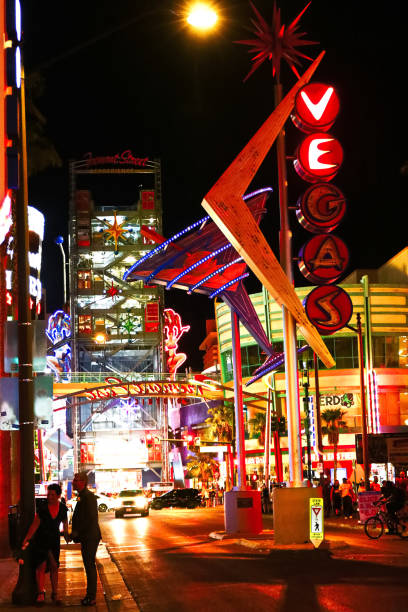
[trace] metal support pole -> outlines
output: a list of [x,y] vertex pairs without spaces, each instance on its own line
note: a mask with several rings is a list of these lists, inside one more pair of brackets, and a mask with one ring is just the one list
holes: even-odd
[[314,357],[314,367],[315,389],[315,397],[317,433],[317,449],[321,455],[323,464],[324,464],[324,455],[322,439],[321,413],[320,408],[320,400],[319,377],[319,373],[318,358],[316,354],[317,353],[313,353]]
[[284,479],[283,480],[283,475],[282,456],[280,446],[280,439],[279,432],[275,430],[273,435],[274,435],[275,462],[276,478],[278,483],[282,483]]
[[237,486],[239,490],[246,490],[246,475],[245,452],[245,436],[243,410],[242,379],[241,351],[239,325],[239,320],[235,312],[231,310],[232,346],[233,367],[234,375],[234,396],[235,418],[236,449],[238,461],[237,471],[238,473],[238,479]]
[[362,418],[362,438],[363,460],[365,479],[365,486],[366,490],[370,490],[370,484],[369,480],[370,472],[370,468],[368,444],[367,418],[366,402],[364,380],[364,364],[363,341],[361,321],[361,316],[359,312],[357,314],[358,351],[359,356],[360,378],[360,390],[361,396]]
[[[19,370],[19,418],[20,440],[20,488],[21,534],[25,535],[34,517],[35,510],[34,487],[34,385],[32,365],[32,355],[33,333],[29,304],[28,219],[27,151],[26,146],[25,85],[25,77],[23,63],[21,69],[20,108],[20,185],[17,193],[16,206],[16,224],[18,291],[18,348]],[[22,605],[32,603],[33,596],[31,571],[20,565],[19,580],[12,594],[12,599],[14,604]]]
[[[283,332],[285,363],[286,400],[288,431],[289,462],[291,486],[302,486],[302,464],[301,453],[299,397],[297,367],[296,332],[296,326],[294,318],[284,306],[282,310],[283,318]],[[280,232],[279,236],[280,252],[280,263],[290,282],[293,282],[291,246],[291,239],[292,235],[289,227],[286,166],[285,145],[285,132],[283,128],[277,139],[277,157],[280,215]],[[282,86],[278,82],[275,86],[275,107],[282,101]]]
[[60,476],[60,464],[61,448],[60,433],[61,431],[59,427],[58,428],[58,460],[57,464],[58,476],[58,483],[59,483],[61,479]]
[[268,396],[266,413],[265,432],[265,437],[264,460],[264,477],[265,483],[269,492],[270,470],[270,453],[271,431],[271,411],[272,397],[272,393],[270,389],[268,389]]
[[307,447],[307,477],[310,483],[312,481],[312,471],[311,448],[311,437],[310,426],[311,422],[310,417],[309,394],[309,382],[304,383],[304,409],[306,417],[306,425]]
[[368,444],[367,417],[365,389],[364,374],[364,363],[363,340],[361,321],[361,314],[357,312],[357,328],[347,325],[346,327],[358,334],[358,355],[359,359],[360,381],[361,408],[362,418],[362,440],[363,462],[365,481],[365,486],[366,490],[370,490],[370,484],[369,480],[370,472],[370,466]]
[[63,259],[63,277],[64,303],[64,307],[65,307],[67,300],[67,295],[66,276],[66,261],[65,252],[62,244],[59,244]]

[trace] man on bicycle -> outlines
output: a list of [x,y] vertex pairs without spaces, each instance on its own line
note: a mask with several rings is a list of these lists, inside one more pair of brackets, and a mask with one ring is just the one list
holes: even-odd
[[[402,509],[405,503],[405,493],[402,489],[398,487],[391,481],[386,481],[386,482],[382,489],[383,496],[379,501],[383,500],[386,501],[386,506],[388,514],[394,523],[395,523],[397,519],[396,514],[400,509]],[[394,530],[390,528],[389,533],[394,533]]]

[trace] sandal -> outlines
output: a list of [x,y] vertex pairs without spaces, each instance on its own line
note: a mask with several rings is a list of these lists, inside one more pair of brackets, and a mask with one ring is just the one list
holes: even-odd
[[51,595],[51,599],[54,605],[57,606],[62,606],[63,603],[62,600],[58,599],[57,594],[56,592],[52,592]]

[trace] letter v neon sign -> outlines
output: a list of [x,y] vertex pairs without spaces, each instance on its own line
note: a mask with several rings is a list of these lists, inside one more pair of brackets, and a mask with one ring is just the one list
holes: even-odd
[[326,109],[334,90],[333,91],[333,87],[329,87],[321,98],[319,102],[315,103],[312,102],[306,92],[301,91],[301,96],[309,111],[312,115],[316,121],[320,121]]

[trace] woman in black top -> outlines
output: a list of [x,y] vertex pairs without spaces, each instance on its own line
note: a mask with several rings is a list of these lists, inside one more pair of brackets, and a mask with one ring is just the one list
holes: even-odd
[[57,484],[50,484],[47,489],[47,502],[39,507],[22,545],[23,551],[30,543],[31,559],[36,571],[37,593],[36,602],[42,604],[45,600],[45,592],[44,588],[45,572],[49,570],[52,588],[52,599],[55,604],[61,604],[57,597],[58,583],[58,575],[60,548],[60,524],[63,523],[65,541],[69,542],[67,514],[67,507],[59,501],[61,494],[61,487]]

